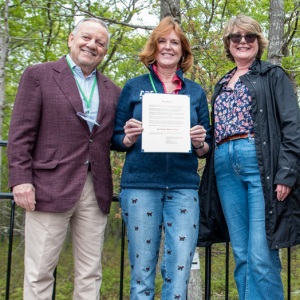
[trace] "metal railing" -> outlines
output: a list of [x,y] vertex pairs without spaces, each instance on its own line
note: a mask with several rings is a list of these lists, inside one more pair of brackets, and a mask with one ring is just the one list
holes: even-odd
[[8,300],[9,298],[10,283],[11,273],[12,252],[13,238],[14,221],[15,203],[13,200],[13,195],[10,193],[0,193],[0,199],[11,199],[11,208],[10,219],[9,234],[8,253],[7,266],[6,279],[5,296],[5,300]]
[[[10,289],[11,271],[12,264],[13,242],[14,225],[15,217],[15,204],[12,193],[6,193],[0,192],[0,200],[11,200],[10,221],[9,228],[8,251],[5,292],[5,300],[9,300]],[[204,286],[204,300],[210,300],[212,291],[211,292],[212,274],[211,270],[212,262],[212,246],[205,248],[205,268],[204,275],[205,279]],[[123,300],[123,280],[124,276],[125,254],[125,238],[126,232],[124,223],[122,221],[122,233],[121,244],[120,271],[119,300]],[[228,242],[225,245],[225,290],[225,299],[228,300],[229,298],[229,269],[230,247]],[[291,249],[287,247],[287,281],[286,286],[287,300],[291,300]],[[56,269],[54,275],[54,280],[53,295],[52,300],[55,300],[56,278]],[[5,147],[8,143],[5,141],[0,141],[0,146]],[[118,197],[113,197],[114,203],[119,201]]]
[[[13,243],[14,229],[15,213],[15,209],[16,205],[13,199],[13,193],[6,193],[0,192],[0,200],[11,200],[10,219],[9,229],[8,250],[7,264],[6,277],[5,296],[5,300],[9,300],[10,288],[11,273],[12,263]],[[122,300],[123,298],[123,281],[124,275],[125,253],[125,226],[123,221],[122,223],[122,232],[121,247],[120,270],[120,280],[119,295],[119,299]],[[57,270],[55,268],[54,274],[54,278],[53,293],[52,300],[55,300],[56,286],[56,274]],[[114,203],[119,201],[118,197],[113,197]]]
[[[13,237],[15,214],[15,204],[12,193],[0,193],[0,200],[11,200],[10,222],[9,227],[8,251],[7,262],[6,282],[5,293],[5,300],[9,300],[10,289],[11,271],[12,264],[13,242]],[[205,248],[205,270],[204,295],[204,299],[207,300],[211,299],[211,284],[212,274],[211,270],[212,260],[212,250],[211,246]],[[125,237],[126,233],[124,224],[122,221],[122,236],[121,240],[120,275],[119,296],[119,300],[123,300],[123,280],[124,276],[125,254]],[[226,243],[225,248],[225,291],[225,299],[228,300],[229,298],[229,258],[230,248],[229,243]],[[291,249],[287,247],[287,300],[291,300]],[[55,300],[56,274],[56,269],[54,275],[54,282],[53,295],[52,300]],[[114,196],[113,201],[117,202],[118,198]]]

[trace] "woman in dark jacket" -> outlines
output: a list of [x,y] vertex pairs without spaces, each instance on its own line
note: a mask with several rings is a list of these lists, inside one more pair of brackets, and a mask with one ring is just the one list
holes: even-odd
[[[284,297],[280,273],[281,266],[278,249],[300,243],[300,190],[299,185],[300,163],[300,116],[298,104],[291,83],[282,68],[260,60],[267,42],[257,21],[245,16],[238,16],[230,20],[224,30],[223,41],[227,55],[237,66],[230,71],[217,83],[212,101],[212,116],[214,141],[212,152],[204,173],[200,191],[201,199],[201,223],[199,245],[206,245],[215,241],[220,242],[226,235],[226,231],[215,226],[222,223],[222,217],[217,201],[220,201],[227,225],[236,265],[234,274],[240,299],[283,299]],[[203,201],[210,201],[209,205]]]

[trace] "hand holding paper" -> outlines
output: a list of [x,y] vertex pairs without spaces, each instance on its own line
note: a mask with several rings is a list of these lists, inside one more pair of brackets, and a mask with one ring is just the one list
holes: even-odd
[[142,132],[143,130],[142,126],[142,122],[137,120],[133,118],[132,118],[126,122],[124,126],[124,130],[125,134],[126,134],[124,138],[123,143],[128,147],[132,146],[137,140],[139,136]]

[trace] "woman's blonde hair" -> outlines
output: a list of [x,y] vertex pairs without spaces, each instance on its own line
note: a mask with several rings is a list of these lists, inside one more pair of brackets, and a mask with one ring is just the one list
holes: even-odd
[[223,42],[227,57],[232,61],[234,62],[234,59],[229,50],[230,42],[229,35],[234,32],[232,31],[236,28],[247,32],[256,34],[258,42],[258,52],[256,56],[257,59],[261,59],[263,53],[266,48],[267,48],[268,44],[268,40],[264,37],[261,26],[260,25],[257,21],[250,17],[242,15],[239,15],[239,16],[231,18],[224,28],[223,37]]
[[153,30],[142,52],[139,54],[140,60],[147,68],[150,65],[155,63],[158,50],[158,40],[163,36],[169,33],[174,30],[180,39],[181,43],[182,51],[182,57],[179,62],[179,65],[184,72],[188,70],[192,66],[193,62],[193,56],[191,50],[190,44],[187,38],[179,24],[175,21],[173,17],[168,16],[161,20],[157,27]]

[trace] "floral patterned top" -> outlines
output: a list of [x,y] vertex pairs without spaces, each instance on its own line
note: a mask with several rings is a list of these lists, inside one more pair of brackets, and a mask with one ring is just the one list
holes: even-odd
[[252,99],[250,93],[248,89],[239,78],[235,85],[234,90],[228,87],[228,83],[235,73],[236,69],[229,73],[225,76],[220,83],[224,85],[221,92],[217,97],[214,104],[214,112],[215,126],[214,133],[216,145],[224,139],[230,136],[238,134],[252,133],[253,131],[252,106],[251,108]]

